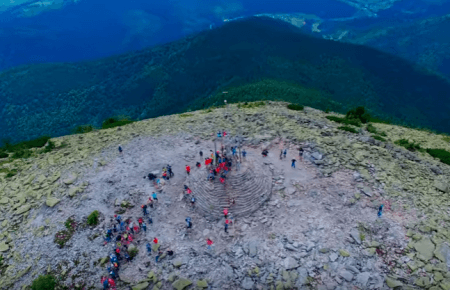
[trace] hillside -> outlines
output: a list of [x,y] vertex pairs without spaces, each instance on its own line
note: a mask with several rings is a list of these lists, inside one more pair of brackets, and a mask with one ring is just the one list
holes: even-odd
[[[448,33],[450,26],[450,15],[446,15],[441,17],[434,17],[423,20],[413,22],[408,24],[389,26],[382,26],[368,30],[355,31],[351,31],[341,40],[356,44],[367,45],[379,49],[388,53],[400,56],[431,71],[439,73],[450,80],[450,74],[449,66],[450,60],[449,56],[450,42],[450,37]],[[342,29],[335,34],[341,33],[346,29]]]
[[[402,138],[426,148],[450,150],[448,137],[387,124],[368,124],[353,133],[339,129],[340,125],[327,118],[340,116],[326,113],[307,107],[299,111],[288,109],[285,102],[242,104],[150,119],[116,128],[54,138],[55,148],[47,153],[38,148],[28,159],[0,159],[0,289],[23,289],[41,275],[55,275],[56,289],[101,287],[100,277],[108,275],[109,257],[118,246],[123,253],[137,253],[130,262],[119,260],[117,289],[205,289],[306,289],[335,288],[386,289],[400,286],[421,288],[446,289],[450,286],[450,233],[448,229],[450,204],[450,167],[422,150],[410,151],[396,144]],[[116,224],[114,214],[137,222],[143,211],[140,206],[147,201],[152,192],[157,192],[158,200],[144,218],[147,228],[134,234],[127,248],[115,242],[119,232],[113,232],[113,239],[105,243],[105,233]],[[208,172],[203,162],[211,151],[222,146],[227,156],[232,156],[231,146],[240,145],[238,155],[245,150],[247,154],[238,167],[236,157],[224,182],[206,180]],[[167,164],[172,165],[175,175],[169,181],[154,183],[143,177],[152,172],[158,176]],[[222,209],[228,205],[232,222],[226,234]],[[374,129],[385,138],[385,143],[372,138]],[[223,138],[215,138],[218,127],[229,133]],[[185,217],[191,217],[193,227],[186,229]],[[380,204],[384,205],[382,217],[376,217]],[[303,159],[298,158],[298,147],[304,148]],[[207,249],[206,238],[214,242],[212,249]],[[262,149],[269,149],[268,157],[261,157]],[[287,156],[280,159],[279,153],[287,148]],[[185,165],[191,165],[191,174],[185,174]],[[297,160],[295,169],[291,167],[291,159]],[[189,203],[193,195],[196,199],[194,207]],[[183,184],[193,190],[187,195]],[[175,253],[172,257],[166,254],[169,248]],[[123,149],[122,154],[117,151],[119,143]],[[158,263],[154,258],[162,250]],[[201,162],[201,168],[196,168],[196,162]],[[96,218],[90,214],[98,210]],[[146,222],[152,216],[153,223]]]
[[229,88],[265,80],[281,81],[294,87],[303,86],[302,91],[314,90],[316,95],[327,101],[318,103],[307,95],[285,95],[270,88],[270,95],[263,82],[259,91],[265,93],[245,97],[254,100],[275,98],[342,112],[358,105],[365,106],[374,115],[446,132],[450,129],[450,118],[447,113],[450,103],[446,94],[450,87],[447,81],[416,68],[403,60],[367,47],[319,39],[302,34],[299,29],[286,23],[268,18],[252,18],[241,21],[235,21],[221,27],[176,42],[130,54],[89,62],[66,64],[47,64],[19,67],[0,74],[0,117],[5,121],[0,124],[0,136],[14,140],[28,139],[46,134],[54,136],[65,134],[78,125],[89,124],[99,125],[102,120],[113,115],[127,115],[132,118],[141,119],[179,112],[190,108],[221,104],[220,97],[216,95]]

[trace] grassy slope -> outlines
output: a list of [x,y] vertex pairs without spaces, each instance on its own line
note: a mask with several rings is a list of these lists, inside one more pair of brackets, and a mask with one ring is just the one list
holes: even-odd
[[[0,118],[5,121],[0,124],[0,136],[21,140],[39,136],[44,134],[59,135],[66,134],[77,125],[90,123],[98,126],[104,118],[114,115],[127,115],[133,118],[144,118],[180,112],[190,108],[201,108],[221,101],[221,92],[236,86],[258,83],[261,87],[250,97],[246,94],[235,94],[236,98],[259,99],[278,99],[300,102],[323,109],[327,107],[342,112],[361,104],[380,117],[404,120],[415,125],[430,126],[437,130],[448,131],[450,127],[448,101],[444,93],[450,89],[449,83],[437,77],[417,71],[407,62],[369,48],[314,38],[301,34],[297,28],[275,20],[258,18],[239,22],[233,22],[219,28],[163,46],[92,62],[72,64],[53,64],[19,67],[0,74]],[[281,81],[278,86],[274,80]]]

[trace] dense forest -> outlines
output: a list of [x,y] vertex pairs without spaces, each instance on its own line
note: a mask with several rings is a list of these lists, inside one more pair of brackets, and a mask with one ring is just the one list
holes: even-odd
[[142,119],[207,107],[223,103],[223,90],[230,90],[229,101],[284,100],[314,107],[342,112],[357,106],[364,106],[372,115],[397,122],[450,133],[450,100],[447,93],[450,85],[446,80],[421,69],[400,58],[367,47],[315,38],[301,33],[299,29],[286,23],[268,18],[252,18],[238,21],[171,43],[128,54],[111,57],[91,62],[43,64],[17,67],[0,74],[0,136],[14,141],[31,139],[43,135],[60,135],[70,133],[77,126],[87,124],[98,126],[107,118],[113,116],[127,116],[132,119]]

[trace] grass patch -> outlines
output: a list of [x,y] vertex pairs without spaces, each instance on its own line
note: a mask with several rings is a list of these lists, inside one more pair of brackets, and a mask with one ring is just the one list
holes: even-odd
[[39,277],[32,282],[31,289],[34,290],[54,290],[56,286],[56,278],[52,275],[40,275]]
[[102,124],[102,128],[100,129],[107,129],[122,126],[135,122],[126,117],[122,118],[114,117],[113,117],[106,119]]
[[79,126],[74,129],[73,128],[73,133],[76,134],[82,134],[86,133],[91,132],[95,129],[94,128],[92,125],[83,125]]
[[357,133],[359,132],[355,129],[347,126],[341,126],[339,127],[338,128],[338,129],[346,131],[353,133]]
[[386,133],[382,131],[378,131],[372,124],[368,124],[366,127],[367,131],[373,134],[376,134],[380,136],[386,137],[387,135]]
[[11,169],[13,170],[8,170],[10,171],[6,174],[6,178],[10,178],[16,175],[17,175],[18,172],[17,169]]
[[387,140],[382,137],[378,135],[373,135],[372,137],[377,140],[379,141],[386,142],[386,141]]
[[88,217],[87,220],[87,224],[93,226],[98,224],[98,220],[99,212],[97,210],[93,211]]
[[450,152],[447,151],[442,149],[426,149],[427,153],[436,158],[440,159],[440,161],[448,165],[450,165]]
[[419,151],[423,152],[425,150],[421,148],[420,145],[414,142],[409,142],[409,141],[405,139],[401,139],[394,142],[395,144],[403,147],[412,152]]
[[442,139],[446,142],[450,142],[450,136],[443,136]]
[[290,104],[286,107],[289,109],[299,111],[304,110],[304,106],[297,104]]
[[343,118],[335,116],[326,116],[326,117],[328,120],[343,124],[348,125],[352,125],[357,127],[361,127],[361,123],[359,120],[355,119],[351,119]]
[[179,115],[181,118],[185,118],[194,116],[194,114],[187,113]]
[[67,230],[63,230],[56,232],[54,242],[58,244],[61,248],[63,248],[65,244],[68,242],[75,232],[77,225],[77,223],[72,219],[74,218],[69,217],[64,224]]
[[31,157],[33,154],[33,152],[31,150],[27,149],[22,149],[24,150],[19,150],[15,152],[14,153],[14,154],[10,157],[14,159],[27,158]]

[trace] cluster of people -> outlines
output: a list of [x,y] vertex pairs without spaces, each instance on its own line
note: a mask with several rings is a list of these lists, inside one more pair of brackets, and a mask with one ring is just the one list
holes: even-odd
[[172,167],[170,165],[166,165],[168,166],[162,168],[162,178],[166,180],[168,180],[174,176],[174,174],[172,170]]

